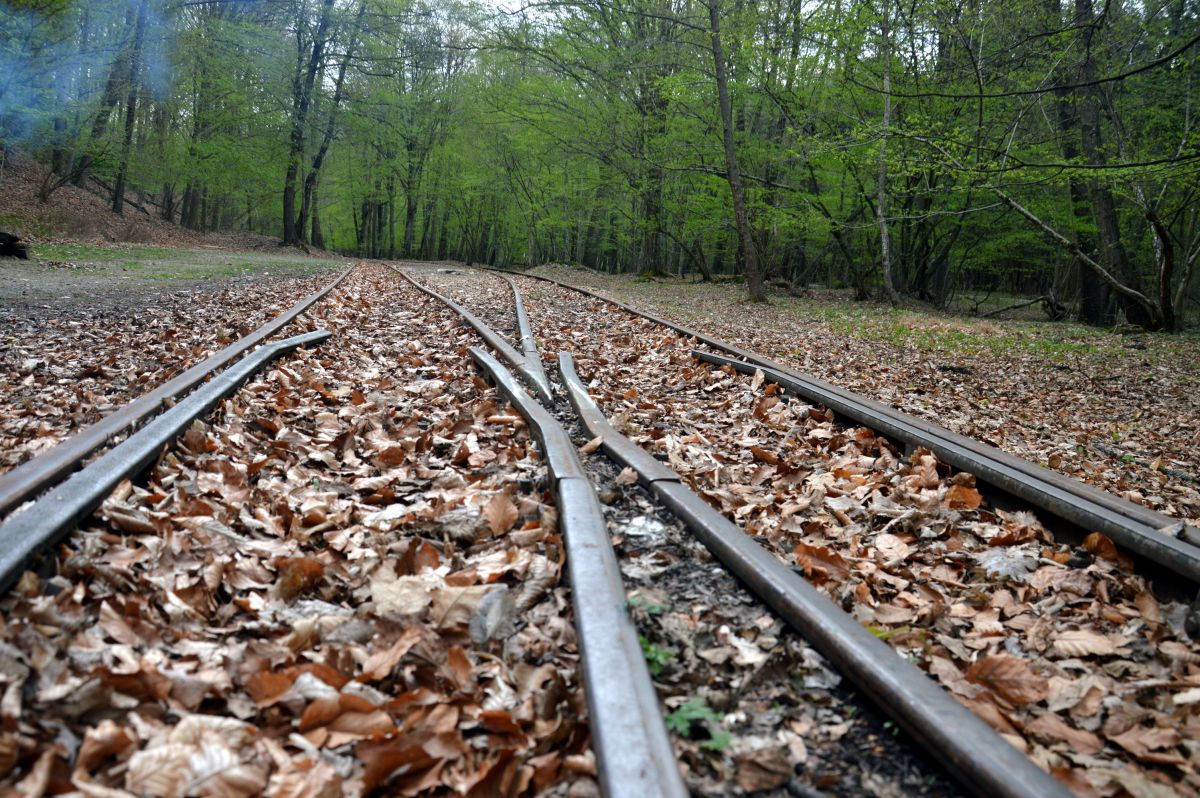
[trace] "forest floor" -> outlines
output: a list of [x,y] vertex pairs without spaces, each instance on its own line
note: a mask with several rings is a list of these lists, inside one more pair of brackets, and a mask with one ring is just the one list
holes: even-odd
[[1124,334],[1068,323],[979,319],[849,300],[841,295],[773,296],[767,305],[750,305],[741,287],[598,273],[561,267],[541,267],[531,272],[590,289],[759,353],[811,375],[884,402],[1175,517],[1200,519],[1200,335]]

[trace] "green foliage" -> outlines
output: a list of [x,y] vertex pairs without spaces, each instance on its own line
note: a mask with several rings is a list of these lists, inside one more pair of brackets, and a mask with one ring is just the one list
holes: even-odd
[[[62,176],[86,160],[91,174],[108,181],[117,172],[127,100],[137,97],[129,181],[190,227],[281,232],[284,182],[312,201],[327,246],[374,257],[456,258],[510,265],[567,262],[610,271],[735,274],[739,272],[705,4],[572,0],[535,11],[504,14],[471,2],[369,0],[334,0],[326,20],[322,3],[149,3],[154,21],[146,55],[130,82],[129,0],[29,0],[0,9],[0,64],[11,78],[0,85],[0,141],[30,148]],[[1193,193],[1196,146],[1189,131],[1200,83],[1187,79],[1199,62],[1194,46],[1163,65],[1153,62],[1184,44],[1200,22],[1194,3],[1152,7],[1126,0],[1108,5],[1094,26],[1075,25],[1073,5],[1030,0],[966,4],[917,0],[889,19],[889,58],[884,62],[879,4],[819,0],[798,11],[791,1],[719,2],[740,164],[755,248],[769,274],[797,283],[852,289],[860,298],[882,293],[877,181],[882,172],[895,282],[901,293],[943,308],[958,294],[1052,295],[1069,305],[1094,276],[1071,247],[1094,259],[1108,236],[1108,251],[1124,253],[1118,277],[1158,303],[1162,245],[1147,219],[1162,219],[1177,265],[1200,243]],[[1096,76],[1103,101],[1091,150],[1082,123],[1098,97],[1080,79]],[[882,125],[884,69],[891,84],[889,128]],[[1164,291],[1186,297],[1179,266]],[[1103,196],[1111,197],[1113,231],[1101,223]],[[312,94],[300,91],[314,52]]]
[[665,719],[667,728],[688,739],[693,739],[700,735],[702,741],[699,746],[708,750],[721,751],[728,747],[732,739],[730,734],[720,726],[721,716],[707,705],[703,698],[694,697],[689,699],[676,710],[666,715]]
[[641,647],[651,673],[656,676],[662,673],[663,669],[674,661],[676,654],[672,649],[655,645],[643,636],[638,636]]

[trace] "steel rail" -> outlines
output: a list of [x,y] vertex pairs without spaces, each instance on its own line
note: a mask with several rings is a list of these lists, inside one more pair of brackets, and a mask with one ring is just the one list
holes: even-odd
[[306,297],[250,334],[227,346],[159,386],[126,404],[101,420],[90,425],[46,451],[0,476],[0,515],[5,514],[18,504],[64,478],[88,456],[105,445],[113,438],[160,411],[165,403],[189,391],[225,365],[276,333],[337,287],[357,267],[353,266],[346,269],[326,287]]
[[567,433],[546,408],[533,399],[497,360],[480,347],[470,347],[472,357],[528,423],[545,456],[556,491],[564,541],[589,714],[589,729],[595,749],[601,789],[609,798],[681,798],[688,796],[659,707],[658,701],[635,628],[625,610],[625,592],[600,504]]
[[698,539],[760,598],[819,651],[913,737],[941,755],[941,761],[963,786],[977,794],[1015,798],[1067,797],[1072,793],[914,666],[910,664],[772,554],[763,548],[685,485],[679,476],[615,429],[586,390],[575,369],[571,354],[562,352],[558,361],[562,382],[579,419],[591,436],[599,437],[605,454],[621,465],[635,469],[641,482],[665,505],[689,526]]
[[[1017,497],[1054,516],[1086,530],[1100,531],[1138,555],[1195,584],[1200,584],[1200,531],[1194,527],[971,438],[834,385],[790,369],[771,360],[698,331],[638,309],[616,299],[548,277],[516,273],[612,304],[627,312],[673,330],[732,357],[724,359],[710,353],[694,352],[696,356],[711,363],[726,363],[748,374],[756,367],[774,373],[776,382],[809,400],[828,404],[837,412],[907,444],[927,447],[946,463],[975,474],[984,483]],[[488,269],[511,275],[507,270]]]
[[553,398],[548,382],[540,382],[533,368],[524,355],[519,352],[475,315],[447,297],[432,289],[425,286],[403,270],[389,264],[390,268],[423,293],[440,301],[456,313],[483,338],[485,342],[515,369],[521,377],[534,391],[540,400],[549,405],[553,404]]
[[263,346],[222,372],[112,448],[82,470],[78,471],[30,505],[10,515],[0,526],[0,591],[7,591],[37,554],[67,535],[83,519],[95,510],[122,480],[139,472],[148,465],[198,417],[206,413],[250,376],[277,357],[298,347],[321,343],[330,337],[330,331],[318,330]]
[[[887,411],[887,407],[862,397],[851,399],[819,380],[806,379],[771,368],[693,349],[693,356],[712,365],[729,366],[742,373],[762,372],[766,378],[792,393],[826,406],[837,413],[911,446],[927,446],[943,461],[955,468],[974,474],[979,480],[1085,529],[1103,532],[1122,547],[1195,583],[1200,585],[1200,548],[1128,515],[1118,513],[1106,502],[1093,501],[1082,483],[1063,485],[1061,480],[1044,478],[1054,472],[1031,463],[1025,463],[992,447],[953,433],[936,434],[913,423],[912,417]],[[1164,528],[1175,523],[1164,517]]]
[[520,290],[512,278],[505,277],[512,290],[519,337],[522,351],[534,377],[547,395],[552,395],[553,392],[542,361]]

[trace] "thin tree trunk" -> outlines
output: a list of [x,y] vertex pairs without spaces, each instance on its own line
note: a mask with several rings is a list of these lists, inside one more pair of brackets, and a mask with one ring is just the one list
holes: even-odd
[[877,188],[876,216],[880,234],[880,252],[882,273],[885,295],[893,305],[899,304],[900,298],[893,280],[891,241],[887,218],[887,143],[890,127],[891,105],[891,60],[889,36],[890,8],[888,0],[883,0],[881,19],[881,47],[883,94],[883,110]]
[[765,291],[747,213],[744,190],[738,165],[735,143],[731,103],[728,87],[724,50],[721,39],[718,0],[708,0],[711,42],[722,124],[727,177],[732,197],[735,224],[749,298],[756,302],[766,301]]
[[305,128],[315,82],[326,44],[331,10],[334,0],[323,0],[321,15],[315,32],[310,56],[306,70],[297,70],[293,86],[293,114],[288,163],[285,179],[283,199],[283,243],[288,246],[300,243],[296,223],[296,185],[304,148]]
[[112,211],[118,215],[123,215],[124,198],[135,125],[141,63],[141,54],[144,42],[148,10],[148,0],[142,0],[138,10],[133,43],[130,58],[124,134],[120,163],[112,200]]
[[319,208],[319,180],[314,180],[311,187],[311,230],[310,241],[312,246],[318,249],[325,249],[325,243],[321,226]]
[[[1129,283],[1132,277],[1127,255],[1121,239],[1114,198],[1108,186],[1095,178],[1091,178],[1089,187],[1099,246],[1099,260],[1116,279]],[[1080,89],[1078,95],[1081,145],[1085,159],[1089,164],[1102,165],[1107,163],[1101,140],[1101,105],[1098,86],[1091,85]],[[1082,37],[1085,55],[1079,76],[1081,83],[1095,83],[1096,71],[1093,55],[1093,37],[1095,33],[1095,18],[1092,0],[1076,0],[1076,21]],[[1117,294],[1129,323],[1156,330],[1164,325],[1161,310],[1153,305],[1130,300],[1127,296]],[[1138,288],[1135,282],[1131,287]]]
[[[1112,324],[1108,309],[1111,301],[1111,293],[1104,282],[1095,280],[1090,270],[1076,259],[1075,263],[1079,296],[1079,319],[1085,323],[1095,325]],[[1055,92],[1061,144],[1060,149],[1065,162],[1072,162],[1079,157],[1078,135],[1079,114],[1077,105],[1068,89],[1062,89]],[[1075,231],[1075,238],[1079,248],[1093,257],[1097,257],[1088,210],[1088,199],[1085,186],[1078,177],[1071,175],[1068,179],[1068,189]],[[1060,0],[1050,0],[1047,7],[1053,16],[1052,25],[1057,26],[1061,22],[1062,12]]]

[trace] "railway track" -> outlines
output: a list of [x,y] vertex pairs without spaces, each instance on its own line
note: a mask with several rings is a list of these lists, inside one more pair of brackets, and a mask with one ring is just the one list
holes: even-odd
[[334,290],[351,272],[352,268],[343,271],[325,287],[304,298],[254,331],[123,406],[99,421],[84,428],[50,449],[0,475],[0,518],[7,514],[22,502],[62,480],[89,456],[113,440],[144,422],[218,372],[224,367],[274,336]]
[[933,423],[810,376],[801,374],[765,357],[591,291],[537,275],[523,275],[527,279],[545,282],[607,303],[699,342],[707,349],[693,349],[695,358],[750,374],[760,370],[787,391],[836,411],[839,415],[875,429],[909,449],[926,447],[951,467],[974,474],[982,484],[992,488],[999,494],[1019,500],[1063,528],[1101,532],[1157,569],[1187,580],[1193,590],[1200,585],[1200,529],[1009,454],[989,445],[945,429]]
[[[1168,739],[1163,697],[1187,734],[1194,649],[1173,614],[1105,551],[1081,564],[1029,519],[988,506],[968,478],[949,475],[927,445],[890,441],[865,427],[838,426],[827,408],[781,399],[805,396],[786,373],[698,361],[678,331],[517,278],[423,270],[416,279],[370,268],[337,292],[336,341],[318,330],[261,348],[206,383],[0,527],[10,648],[0,650],[7,690],[27,693],[31,714],[0,730],[0,777],[43,791],[54,777],[169,795],[208,745],[253,785],[316,777],[350,794],[472,784],[503,794],[596,777],[606,795],[853,794],[890,789],[909,794],[1066,795],[1067,787],[1148,794],[1156,785],[1189,788],[1182,735]],[[1007,545],[1024,571],[1003,576],[969,567],[973,536],[989,524],[1001,533],[1033,536]],[[897,491],[884,529],[874,529],[835,479],[870,487],[882,474]],[[197,666],[198,642],[231,634],[258,653],[229,675]],[[1144,676],[1147,638],[1175,660],[1162,679],[1099,677],[1114,660]],[[833,525],[797,522],[807,514],[854,529],[843,555],[816,543]],[[564,551],[571,596],[540,575]],[[841,687],[828,662],[874,701],[883,719]],[[79,728],[79,755],[54,746],[55,729]],[[820,501],[801,507],[802,472],[820,482]],[[705,429],[696,408],[718,408],[725,428]],[[788,512],[748,501],[768,485]],[[576,720],[572,691],[585,695],[590,736]],[[1106,600],[1092,616],[1080,572]],[[1022,663],[1053,654],[1049,679]],[[156,724],[112,722],[134,708]],[[1115,624],[1125,625],[1098,638],[1083,622]],[[659,405],[662,389],[696,405]],[[904,604],[932,592],[943,599],[923,608]],[[659,386],[627,381],[650,368]],[[1122,616],[1122,598],[1151,620]],[[469,378],[472,360],[496,389]],[[926,542],[945,569],[926,567]],[[988,667],[960,668],[958,653]],[[940,686],[889,647],[936,675]],[[284,355],[265,378],[251,376]]]
[[[586,527],[586,514],[560,517],[546,489],[580,493],[570,477],[552,473],[534,454],[530,427],[476,376],[468,349],[477,339],[458,319],[377,267],[362,267],[332,293],[322,311],[337,337],[320,330],[260,348],[200,387],[4,523],[3,576],[12,589],[0,602],[5,620],[0,626],[0,783],[28,796],[71,788],[108,794],[408,794],[439,789],[499,796],[554,786],[595,792],[594,779],[647,786],[636,794],[671,794],[673,763],[645,747],[597,758],[587,731],[576,641],[588,636],[588,661],[601,663],[587,690],[627,698],[629,656],[642,666],[639,646],[609,644],[622,604],[617,600],[589,602],[578,626],[560,577],[565,548],[576,547],[571,576],[599,590],[606,582],[580,531],[566,545],[557,529]],[[627,699],[615,727],[638,725]]]
[[[1135,777],[1118,772],[1122,760],[1131,766],[1138,762],[1163,765],[1169,767],[1181,765],[1185,761],[1180,754],[1161,751],[1184,741],[1181,736],[1172,737],[1167,746],[1161,746],[1155,750],[1139,750],[1133,738],[1152,730],[1149,725],[1135,723],[1131,725],[1115,718],[1120,712],[1109,714],[1101,726],[1101,714],[1087,712],[1074,702],[1070,711],[1078,713],[1069,719],[1070,725],[1062,720],[1067,714],[1060,715],[1062,699],[1052,696],[1059,679],[1077,678],[1080,671],[1086,680],[1096,674],[1104,674],[1105,659],[1111,660],[1131,653],[1129,649],[1121,650],[1123,645],[1139,641],[1121,637],[1121,633],[1141,633],[1142,660],[1153,659],[1152,652],[1146,652],[1146,642],[1152,646],[1165,644],[1162,650],[1171,651],[1196,649],[1184,629],[1188,621],[1189,607],[1177,602],[1166,603],[1160,606],[1151,596],[1148,585],[1141,577],[1128,574],[1126,570],[1131,565],[1141,572],[1150,572],[1160,579],[1169,582],[1164,593],[1177,595],[1180,590],[1194,591],[1194,572],[1190,563],[1191,547],[1184,542],[1187,531],[1186,527],[1176,527],[1170,519],[1156,518],[1140,508],[1123,506],[1121,501],[1080,486],[1061,484],[1070,480],[1061,479],[1045,479],[1045,475],[1038,474],[1036,467],[1012,462],[1014,458],[1003,457],[985,460],[996,452],[980,445],[962,447],[964,440],[946,433],[938,434],[927,425],[916,425],[910,424],[904,435],[896,435],[877,450],[886,456],[889,448],[897,463],[903,460],[901,453],[905,451],[925,469],[925,474],[916,479],[910,475],[910,480],[915,479],[944,483],[938,490],[960,498],[958,509],[965,513],[978,509],[982,503],[987,518],[994,522],[1003,519],[999,536],[991,536],[1001,545],[988,547],[1000,553],[983,567],[984,575],[991,578],[992,586],[1001,588],[1001,593],[1012,599],[1011,589],[1022,590],[1030,590],[1025,585],[1032,584],[1032,594],[1044,597],[1041,603],[1032,605],[1019,601],[1012,604],[1017,610],[1006,607],[999,608],[993,641],[1008,641],[1005,648],[979,646],[978,636],[973,641],[968,633],[965,641],[976,649],[963,648],[963,639],[955,640],[953,636],[938,635],[939,643],[933,645],[934,652],[931,657],[928,644],[923,644],[926,651],[922,653],[918,651],[916,659],[932,672],[936,672],[941,684],[953,691],[978,713],[1006,735],[1010,741],[1024,740],[1024,745],[1044,762],[1049,758],[1058,761],[1057,775],[1076,788],[1085,789],[1081,781],[1087,768],[1072,768],[1070,762],[1079,763],[1078,759],[1062,759],[1054,752],[1077,753],[1071,750],[1076,743],[1085,750],[1083,764],[1092,768],[1092,773],[1100,776],[1099,780],[1109,779],[1109,784],[1117,784],[1112,779],[1124,778],[1128,781],[1145,777],[1139,772]],[[685,392],[689,398],[695,394],[698,385],[701,392],[714,390],[712,385],[702,385],[703,379],[682,379],[668,386],[664,393],[654,396],[639,394],[632,384],[613,378],[617,385],[606,385],[614,371],[632,371],[636,368],[658,370],[663,373],[669,373],[674,366],[680,373],[690,372],[694,375],[700,372],[692,355],[698,355],[700,361],[706,360],[722,367],[708,374],[715,375],[715,380],[724,380],[734,384],[718,386],[733,392],[737,391],[739,384],[735,377],[743,379],[742,388],[752,387],[756,392],[763,386],[777,386],[774,391],[781,390],[803,398],[821,398],[832,396],[830,404],[841,403],[838,407],[839,415],[860,423],[864,420],[881,422],[880,426],[887,432],[891,432],[902,422],[907,421],[902,415],[890,410],[886,415],[878,412],[879,408],[866,403],[855,412],[844,412],[848,403],[857,397],[847,397],[845,392],[833,392],[819,396],[812,395],[813,388],[795,377],[775,368],[768,362],[744,352],[740,354],[748,360],[753,357],[757,362],[737,364],[708,354],[687,350],[687,362],[692,365],[682,366],[678,363],[648,362],[639,354],[658,348],[670,349],[671,345],[661,340],[661,333],[651,332],[662,328],[662,321],[651,317],[647,321],[654,321],[653,325],[642,324],[643,336],[619,342],[622,346],[613,345],[599,353],[594,349],[585,356],[590,361],[589,372],[593,389],[600,387],[600,394],[614,409],[609,412],[618,412],[623,425],[632,427],[641,432],[638,443],[659,453],[661,459],[674,463],[677,454],[672,449],[673,432],[679,432],[678,440],[687,438],[687,429],[672,429],[663,417],[673,415],[677,416],[686,414],[676,406],[669,406],[661,412],[637,413],[639,404],[643,410],[673,392]],[[533,303],[530,315],[534,318],[534,332],[540,333],[541,339],[553,348],[570,349],[579,347],[582,342],[603,337],[606,333],[612,338],[620,338],[624,333],[613,333],[629,323],[620,321],[621,312],[609,313],[594,302],[586,305],[586,314],[597,318],[591,326],[582,325],[574,326],[571,314],[561,302],[550,302],[534,288],[535,284],[528,284],[528,293]],[[1109,528],[1114,537],[1125,536],[1122,540],[1123,545],[1120,550],[1113,546],[1109,537],[1093,535],[1084,541],[1093,554],[1059,543],[1030,516],[1011,511],[1006,514],[1001,508],[990,509],[991,504],[988,500],[1000,493],[1000,488],[1006,485],[1010,487],[1018,478],[1035,484],[1035,490],[1013,491],[1025,507],[1034,504],[1045,515],[1058,521],[1070,522],[1079,527],[1095,516],[1081,516],[1077,514],[1082,506],[1089,512],[1097,513],[1095,508],[1102,508],[1110,519],[1118,516],[1127,519],[1122,532]],[[1155,728],[1162,728],[1165,723],[1182,723],[1189,714],[1186,710],[1180,711],[1180,707],[1186,705],[1187,701],[1179,702],[1174,701],[1176,695],[1168,685],[1175,683],[1177,689],[1183,689],[1188,680],[1174,682],[1169,678],[1159,680],[1130,678],[1125,681],[1128,686],[1122,686],[1118,680],[1109,679],[1105,686],[1105,692],[1109,691],[1126,696],[1137,694],[1143,696],[1138,700],[1157,711],[1146,713],[1142,719],[1151,718]],[[798,555],[780,548],[777,540],[766,540],[770,535],[759,535],[758,539],[774,548],[775,562],[789,562],[825,584],[825,590],[841,600],[845,605],[854,595],[851,591],[830,590],[832,583],[838,582],[853,583],[854,579],[846,579],[844,575],[833,573],[845,567],[846,562],[833,551],[811,545],[812,535],[807,536],[809,541],[796,548]],[[1054,600],[1054,594],[1065,589],[1070,596],[1083,600],[1092,595],[1090,588],[1082,584],[1084,574],[1090,579],[1098,575],[1103,580],[1097,589],[1105,598],[1096,602],[1107,605],[1100,613],[1108,612],[1107,624],[1092,624],[1086,616],[1068,611],[1061,625],[1045,619],[1054,618],[1062,611],[1062,602]],[[968,450],[968,454],[992,466],[994,470],[980,469],[989,477],[991,490],[981,494],[974,488],[974,480],[965,474],[961,479],[946,473],[947,458],[939,460],[935,455],[952,450],[951,446],[958,446]],[[976,685],[989,682],[989,678],[983,672],[990,668],[1010,669],[1021,674],[1020,679],[1029,678],[1035,687],[1032,695],[1011,694],[1005,698],[1003,687],[997,692],[995,684],[990,685],[990,700],[981,704],[972,694],[972,688],[965,682]],[[962,557],[958,557],[960,567],[952,574],[963,574],[964,583],[948,577],[945,572],[938,574],[935,569],[925,569],[924,574],[931,574],[945,602],[952,608],[964,608],[960,612],[965,614],[970,606],[963,601],[973,601],[969,595],[972,589],[978,590],[979,586],[969,586],[964,582],[973,581],[961,567]],[[913,656],[915,647],[911,639],[905,640],[913,631],[909,626],[893,622],[898,615],[893,611],[896,602],[892,602],[888,610],[875,618],[878,623],[875,629],[880,636],[886,638],[909,656]],[[618,461],[632,464],[642,450],[626,441],[616,438],[611,431],[605,434],[598,427],[591,430],[603,441],[604,449]],[[888,523],[885,528],[889,533],[894,529],[902,532],[903,537],[897,542],[895,535],[887,535],[886,545],[890,548],[899,541],[907,550],[911,545],[914,549],[919,541],[916,535],[905,533],[905,529],[919,528],[922,518],[906,515],[903,510],[893,516],[892,521],[903,520],[907,525],[897,527],[895,523]],[[647,474],[638,473],[649,486],[671,486],[669,490],[680,490],[680,480],[677,475],[667,476],[662,473],[662,465],[655,466],[656,460],[642,458],[647,470]],[[1044,684],[1038,681],[1037,675],[1026,668],[1023,661],[1031,657],[1037,660],[1039,652],[1058,661],[1050,663],[1049,698],[1045,695]],[[916,571],[918,584],[926,582],[918,569],[904,566],[896,568],[897,563],[891,563],[891,567],[880,568],[891,579],[904,580],[905,585],[911,585]],[[958,773],[970,790],[980,790],[994,795],[1000,784],[986,781],[987,775]],[[744,574],[739,574],[746,583],[752,584],[757,580],[765,593],[771,592],[772,577],[764,576],[763,567],[754,568],[747,566]],[[779,466],[780,455],[763,451],[761,447],[748,446],[743,448],[759,449],[754,454],[755,464],[759,470],[767,466]],[[1034,556],[1026,560],[1021,559],[1024,553],[1013,547],[1020,540],[1013,539],[1014,533],[1018,539],[1023,536],[1026,543],[1035,539],[1040,551],[1032,550]],[[1007,635],[1002,633],[1004,624],[1000,622],[1002,614],[1014,616],[1022,622],[1022,628],[1010,630]],[[983,663],[983,667],[957,668],[949,659],[965,659],[967,664],[975,657],[974,650],[985,649],[974,661],[978,663]],[[687,468],[688,464],[683,462],[684,470],[688,471],[685,481],[693,485],[704,481],[702,472]],[[1128,593],[1129,601],[1123,603],[1118,601],[1109,602],[1108,590]],[[825,641],[825,652],[836,661],[839,654],[835,640]],[[1048,639],[1025,641],[1021,639],[1032,629],[1042,636],[1048,634],[1053,640]],[[735,506],[726,506],[726,514],[740,517],[755,518],[755,513],[746,514],[736,512],[739,508]],[[1035,573],[1033,580],[1028,579],[1028,573],[1004,573],[1005,568],[1027,568]],[[964,749],[976,750],[977,743],[966,743],[964,734],[959,734],[954,741],[962,745]],[[943,760],[953,767],[957,757],[943,749],[939,749]],[[910,719],[899,721],[919,735],[920,731],[919,720],[916,724]],[[996,476],[1000,467],[1006,468],[1011,476],[1008,484]],[[706,503],[696,501],[694,495],[691,503],[697,511],[708,512]],[[436,284],[439,279],[447,280],[441,275],[434,273],[425,275],[430,284]],[[1059,491],[1051,501],[1042,501],[1048,492],[1047,485]],[[974,622],[977,627],[981,621],[988,626],[992,615],[990,611]],[[572,399],[579,400],[587,394],[578,389],[579,383],[575,383],[577,390],[571,392]],[[718,504],[723,503],[714,495],[721,492],[706,491],[708,501]],[[685,509],[685,501],[676,498],[672,509],[678,510]],[[1166,675],[1179,670],[1149,668],[1159,675]],[[901,612],[906,622],[911,623],[914,614]],[[1157,691],[1151,700],[1145,700],[1146,690]],[[708,338],[704,343],[715,348],[721,344]],[[692,525],[703,530],[705,525],[703,521],[695,520]],[[956,656],[950,657],[945,648],[941,648],[942,640]],[[1166,778],[1160,770],[1153,773],[1153,778]],[[690,338],[696,337],[692,331],[682,330],[683,334]],[[1113,609],[1119,606],[1126,612],[1125,616],[1120,615]],[[686,341],[680,337],[675,346],[686,346]],[[664,325],[677,333],[682,331],[674,325]],[[848,522],[845,511],[838,511],[835,507],[835,512],[841,512],[842,520]],[[824,409],[814,408],[811,413],[827,413]],[[925,740],[934,746],[939,743],[929,740],[927,728]],[[1137,617],[1143,614],[1153,616],[1145,621]],[[999,768],[994,775],[998,780],[1003,779]],[[877,446],[886,439],[880,438],[872,441]],[[728,446],[729,442],[716,442],[715,446]],[[746,504],[740,504],[741,509],[754,509]],[[865,428],[858,428],[874,436],[874,432]],[[444,288],[440,290],[453,295],[453,290]],[[766,435],[759,435],[758,441],[766,440]],[[1161,631],[1168,627],[1170,631],[1164,636]],[[1137,669],[1142,676],[1150,671]],[[867,554],[878,554],[868,547]],[[1147,538],[1139,543],[1135,536]],[[808,631],[811,635],[817,627],[810,627]],[[459,294],[468,293],[459,286]],[[637,363],[636,367],[624,367],[631,363]],[[934,626],[926,618],[924,625]],[[1115,707],[1117,702],[1114,696],[1111,702]],[[862,627],[855,623],[854,627],[861,631]],[[1038,789],[1048,789],[1047,785],[1041,785]],[[1050,616],[1044,613],[1045,608],[1050,610]],[[1164,619],[1164,610],[1171,618]],[[1168,545],[1161,545],[1163,540],[1169,541]],[[955,562],[953,556],[945,562]],[[1143,613],[1141,607],[1147,608],[1149,612]],[[1028,650],[1022,647],[1022,641],[1028,646]],[[975,616],[979,614],[971,610],[970,615]],[[671,499],[665,499],[668,505],[672,504]],[[1133,554],[1132,561],[1125,553]],[[1054,548],[1046,547],[1047,543],[1053,544]],[[1159,588],[1164,587],[1163,582],[1158,582]],[[1051,711],[1043,711],[1043,704]],[[936,626],[930,632],[940,631]],[[777,604],[776,610],[784,614]],[[1013,711],[1014,706],[1024,708]],[[980,488],[985,487],[982,478]],[[1166,533],[1173,533],[1177,537],[1172,537]],[[1076,585],[1068,584],[1075,579]],[[592,300],[601,299],[591,295]],[[730,423],[738,421],[735,416]],[[710,443],[702,440],[700,445]],[[761,401],[756,409],[761,410]],[[863,559],[858,555],[852,559]],[[966,681],[962,681],[966,670]],[[942,724],[949,728],[953,724]],[[905,688],[898,688],[902,694]],[[538,319],[544,320],[539,326]],[[1059,532],[1059,524],[1054,530]],[[775,601],[785,601],[777,597]],[[1098,772],[1106,768],[1108,772]],[[1087,719],[1094,714],[1093,720]],[[690,431],[695,434],[695,427]],[[918,617],[918,624],[923,623]],[[859,582],[860,591],[863,585]]]

